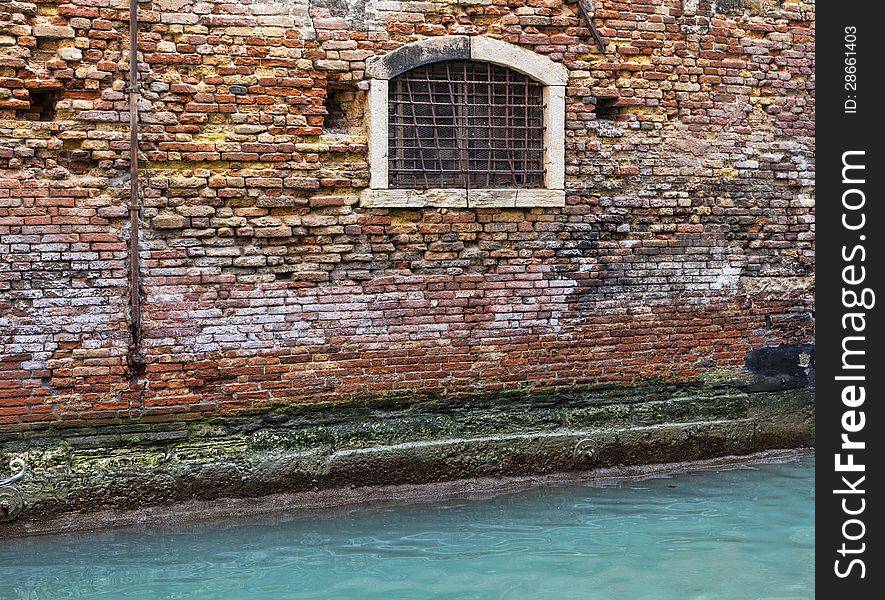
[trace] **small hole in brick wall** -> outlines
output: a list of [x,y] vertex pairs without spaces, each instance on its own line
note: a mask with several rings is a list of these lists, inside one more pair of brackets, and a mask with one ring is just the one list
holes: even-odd
[[351,82],[328,82],[326,105],[327,114],[324,123],[324,130],[333,133],[346,133],[352,126],[357,116],[355,115],[357,90]]
[[17,118],[25,120],[38,121],[50,121],[54,119],[56,114],[56,105],[60,98],[61,94],[59,91],[45,90],[47,91],[30,91],[30,108],[17,111]]
[[620,106],[617,105],[618,97],[601,97],[597,99],[596,110],[597,119],[615,120],[620,113]]

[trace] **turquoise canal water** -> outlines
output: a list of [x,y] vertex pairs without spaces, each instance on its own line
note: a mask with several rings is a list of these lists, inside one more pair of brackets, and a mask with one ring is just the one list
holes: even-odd
[[503,599],[700,600],[726,599],[807,600],[813,597],[813,457],[805,456],[780,462],[592,484],[575,482],[482,498],[454,499],[407,505],[379,505],[256,520],[11,540],[0,539],[0,599],[44,600],[59,598],[100,599],[276,600],[293,598],[394,599]]

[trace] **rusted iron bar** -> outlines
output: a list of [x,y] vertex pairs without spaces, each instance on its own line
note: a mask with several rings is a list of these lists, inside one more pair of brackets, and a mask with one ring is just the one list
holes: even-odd
[[595,13],[595,9],[590,1],[591,0],[578,0],[578,4],[586,23],[589,28],[592,35],[600,52],[604,53],[608,42],[601,35],[596,28],[591,17],[591,13]]
[[142,307],[141,303],[139,226],[140,213],[139,176],[138,101],[139,97],[138,74],[138,0],[130,0],[129,28],[130,32],[129,97],[130,137],[130,180],[129,213],[130,228],[129,251],[130,270],[129,274],[130,300],[130,344],[128,360],[132,382],[136,383],[143,362],[140,355]]

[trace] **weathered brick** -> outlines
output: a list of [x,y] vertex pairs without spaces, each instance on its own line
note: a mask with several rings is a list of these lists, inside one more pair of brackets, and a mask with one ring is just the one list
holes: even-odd
[[[137,387],[130,385],[127,312],[129,143],[127,69],[128,4],[46,7],[0,11],[0,253],[0,366],[3,427],[146,418],[174,421],[229,406],[248,410],[267,402],[311,402],[377,395],[520,390],[622,384],[657,377],[680,384],[743,377],[745,355],[753,348],[813,340],[814,182],[814,3],[767,4],[767,14],[711,15],[657,11],[647,3],[598,4],[594,21],[612,43],[602,54],[569,3],[471,1],[454,21],[428,3],[381,2],[372,21],[331,6],[307,16],[267,2],[245,4],[162,0],[143,15],[140,118],[143,327],[142,351],[148,366]],[[564,205],[515,208],[366,208],[359,197],[368,184],[366,117],[367,63],[414,38],[459,34],[496,36],[567,66]],[[31,102],[40,90],[61,92],[55,107]]]
[[151,224],[158,229],[180,229],[186,227],[190,220],[180,215],[168,213],[163,213],[153,218]]
[[76,34],[73,28],[67,25],[37,24],[32,27],[32,34],[38,38],[74,38]]

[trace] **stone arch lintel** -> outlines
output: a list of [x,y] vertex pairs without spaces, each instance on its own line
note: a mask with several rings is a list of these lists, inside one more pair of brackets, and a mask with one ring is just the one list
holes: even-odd
[[488,62],[513,69],[549,86],[565,86],[568,80],[568,70],[561,64],[554,62],[545,56],[503,41],[481,36],[438,36],[412,42],[382,56],[367,58],[366,78],[388,80],[414,68],[430,63],[451,60],[474,60]]

